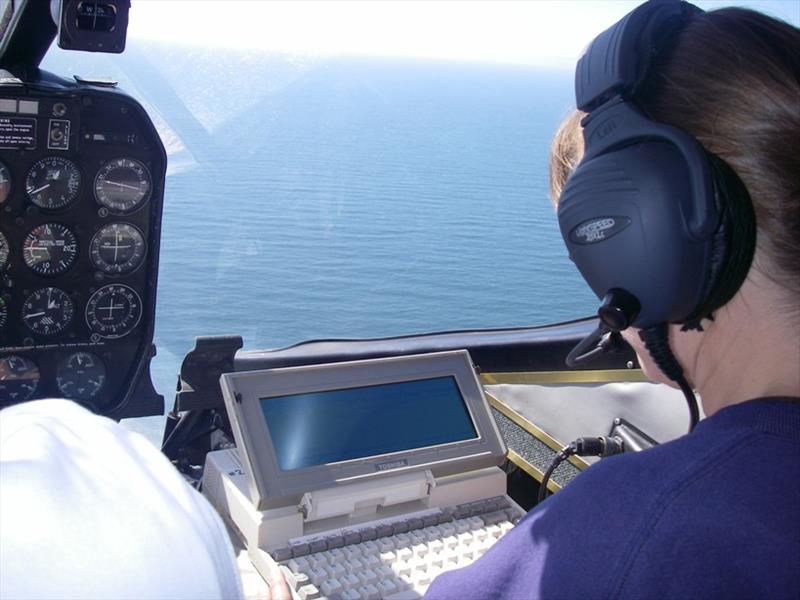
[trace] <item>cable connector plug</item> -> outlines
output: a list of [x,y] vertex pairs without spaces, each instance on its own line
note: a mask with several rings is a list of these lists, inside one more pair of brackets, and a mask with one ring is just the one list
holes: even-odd
[[573,454],[580,456],[594,456],[605,457],[623,453],[625,449],[623,440],[616,436],[602,436],[598,437],[582,437],[573,441],[570,445]]

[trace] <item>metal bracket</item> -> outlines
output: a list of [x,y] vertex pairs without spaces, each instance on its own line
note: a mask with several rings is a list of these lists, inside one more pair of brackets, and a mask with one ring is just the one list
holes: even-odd
[[618,437],[624,442],[625,452],[634,451],[639,451],[659,445],[657,441],[629,422],[622,418],[615,418],[609,435]]

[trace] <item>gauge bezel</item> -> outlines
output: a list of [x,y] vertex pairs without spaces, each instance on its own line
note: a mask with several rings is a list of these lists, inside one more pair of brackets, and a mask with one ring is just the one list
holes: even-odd
[[[8,188],[6,193],[4,197],[0,192],[0,206],[4,205],[7,200],[13,195],[14,187],[14,180],[12,176],[11,170],[8,166],[4,161],[0,160],[0,172],[5,171],[7,175]],[[2,188],[0,185],[0,191]]]
[[[126,276],[131,274],[138,270],[146,261],[148,251],[146,238],[140,228],[130,223],[117,221],[105,224],[95,231],[89,244],[89,258],[92,265],[95,269],[111,277],[120,276]],[[99,235],[106,230],[110,229],[115,226],[122,226],[132,228],[138,236],[142,248],[142,252],[138,259],[137,263],[127,270],[116,269],[117,265],[113,265],[102,261],[106,268],[97,263],[102,260],[99,245],[95,245]],[[98,260],[95,259],[95,253],[98,257]]]
[[[26,296],[22,304],[22,311],[20,315],[22,323],[33,333],[38,336],[49,337],[55,336],[61,334],[71,326],[74,320],[76,310],[75,303],[68,293],[62,289],[54,286],[45,286],[34,290]],[[49,289],[55,290],[66,300],[64,309],[68,316],[61,326],[56,331],[39,331],[29,324],[25,314],[26,307],[33,296]]]
[[0,241],[2,241],[2,244],[0,244],[0,271],[2,271],[6,268],[9,263],[9,260],[11,256],[11,249],[9,244],[8,237],[0,230]]
[[[95,176],[93,186],[93,192],[95,200],[98,204],[107,209],[111,214],[118,215],[127,215],[135,212],[147,205],[152,196],[153,190],[153,178],[149,168],[145,163],[135,158],[123,156],[110,159],[104,162]],[[140,167],[143,171],[148,185],[147,189],[142,196],[133,204],[125,208],[123,203],[119,203],[103,198],[98,188],[101,184],[100,179],[101,175],[106,175],[112,170],[118,168],[133,170],[135,168],[130,166],[120,165],[121,161],[129,161]]]
[[[97,397],[104,388],[108,380],[108,369],[105,362],[101,357],[94,353],[83,350],[79,350],[69,354],[58,361],[56,368],[55,380],[57,389],[66,398],[82,401],[90,401]],[[94,390],[91,394],[83,396],[75,395],[64,389],[64,384],[61,380],[64,376],[64,369],[69,368],[70,360],[79,355],[88,355],[94,360],[96,364],[99,364],[102,370],[102,381]]]
[[[28,201],[42,210],[47,211],[57,211],[65,209],[74,204],[80,195],[83,179],[83,175],[81,169],[76,162],[64,156],[50,155],[42,158],[33,163],[27,171],[25,178],[25,194]],[[29,180],[33,170],[46,161],[60,161],[71,166],[71,170],[77,175],[77,183],[74,190],[64,202],[54,206],[44,205],[35,200],[31,195],[29,188]]]
[[[80,252],[80,248],[77,234],[67,226],[61,223],[50,222],[48,223],[43,223],[34,227],[25,235],[22,245],[22,256],[24,264],[34,273],[42,277],[56,277],[69,271],[76,265]],[[52,271],[43,271],[38,267],[43,263],[37,263],[31,264],[28,259],[28,249],[27,244],[34,239],[32,237],[35,231],[47,227],[60,229],[72,238],[71,243],[74,247],[69,264]]]
[[[135,289],[123,284],[117,283],[114,283],[104,286],[96,290],[90,297],[86,304],[85,313],[86,324],[91,332],[105,339],[119,339],[126,336],[136,329],[142,318],[144,311],[144,306],[140,296]],[[98,327],[93,326],[90,316],[90,309],[100,301],[94,298],[106,295],[111,288],[124,288],[134,295],[138,303],[138,313],[134,322],[128,326],[124,333],[105,333],[105,329],[103,325],[98,322],[96,317],[93,319],[97,322]]]
[[[9,359],[16,358],[24,360],[35,369],[37,376],[33,381],[35,382],[31,390],[28,391],[27,395],[22,398],[17,398],[12,401],[16,403],[25,402],[31,399],[36,393],[41,382],[41,370],[36,362],[29,357],[17,354],[11,354],[0,357],[0,361],[11,360]],[[20,379],[11,380],[5,379],[7,380],[0,380],[0,382],[5,381],[17,381]],[[31,367],[26,367],[26,373],[30,368]]]

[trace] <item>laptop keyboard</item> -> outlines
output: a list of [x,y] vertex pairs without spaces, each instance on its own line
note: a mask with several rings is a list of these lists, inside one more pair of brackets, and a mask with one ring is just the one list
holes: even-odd
[[491,545],[511,529],[524,514],[512,506],[506,497],[497,497],[441,509],[434,509],[405,518],[356,529],[350,529],[308,540],[302,540],[271,552],[272,558],[278,562],[295,596],[303,600],[322,598],[349,600],[397,600],[422,597],[433,579],[442,572],[467,566],[487,551]]

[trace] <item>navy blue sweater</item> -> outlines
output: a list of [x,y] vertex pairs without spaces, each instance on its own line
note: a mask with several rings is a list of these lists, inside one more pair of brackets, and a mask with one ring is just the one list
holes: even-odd
[[561,491],[534,509],[509,533],[472,566],[440,575],[430,587],[426,599],[562,598],[800,598],[800,399],[766,398],[728,407],[700,423],[691,434],[649,450],[608,458],[591,467]]

